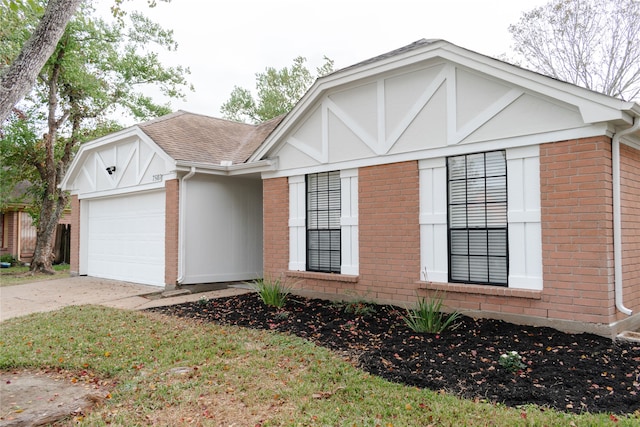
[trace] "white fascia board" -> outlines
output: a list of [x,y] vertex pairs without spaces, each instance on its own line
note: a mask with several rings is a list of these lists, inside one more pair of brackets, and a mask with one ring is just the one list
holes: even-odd
[[187,172],[191,171],[192,166],[194,168],[196,173],[213,175],[232,176],[237,176],[249,174],[266,172],[275,170],[277,165],[277,160],[271,159],[267,159],[248,163],[237,164],[228,166],[216,165],[205,163],[178,161],[176,164],[176,171]]
[[162,182],[152,183],[117,189],[90,193],[79,195],[79,200],[88,200],[97,198],[108,197],[123,195],[133,193],[137,193],[162,189],[166,186],[163,180]]
[[86,158],[91,152],[102,147],[130,139],[138,138],[153,147],[157,154],[166,162],[175,164],[175,160],[171,157],[163,150],[145,133],[137,126],[133,126],[117,132],[109,134],[95,140],[82,144],[79,149],[69,167],[66,173],[58,187],[65,191],[71,191],[73,195],[73,189],[69,187],[69,183],[75,178]]

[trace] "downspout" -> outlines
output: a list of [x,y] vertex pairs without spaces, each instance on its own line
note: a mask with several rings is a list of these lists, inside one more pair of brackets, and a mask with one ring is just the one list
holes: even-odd
[[190,172],[182,178],[180,182],[179,201],[179,217],[178,240],[179,244],[178,257],[178,274],[177,285],[181,285],[184,280],[186,261],[185,252],[186,248],[185,237],[186,229],[185,231],[186,224],[185,217],[187,197],[186,185],[186,181],[193,177],[196,172],[196,168],[192,165],[190,168]]
[[632,126],[619,132],[615,133],[612,139],[612,167],[613,201],[613,227],[614,249],[614,282],[615,304],[617,309],[628,316],[632,315],[633,311],[625,306],[623,300],[622,243],[621,202],[621,178],[620,155],[620,141],[621,137],[640,129],[640,120],[635,116]]

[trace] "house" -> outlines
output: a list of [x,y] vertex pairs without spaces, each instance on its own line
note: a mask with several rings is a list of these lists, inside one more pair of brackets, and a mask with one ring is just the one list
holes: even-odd
[[178,285],[255,279],[262,274],[262,189],[260,172],[271,165],[271,160],[246,163],[247,159],[280,120],[275,119],[258,126],[243,124],[179,111],[152,121],[133,126],[83,145],[77,154],[61,184],[62,188],[72,193],[72,252],[71,273],[147,284],[171,289]]
[[[30,183],[23,180],[14,188],[11,196],[12,202],[7,203],[0,211],[0,256],[6,255],[10,256],[16,261],[23,263],[28,263],[32,261],[36,243],[37,230],[33,223],[33,219],[28,211],[31,206],[30,197],[26,194]],[[68,263],[70,255],[70,225],[71,219],[70,212],[66,209],[59,221],[55,232],[54,251],[54,263]]]
[[[234,219],[212,212],[215,201],[206,206],[191,205],[192,196],[181,188],[202,174],[202,192],[214,185],[226,186],[244,178],[262,189],[260,205],[245,204],[240,209],[262,206],[262,227],[243,234],[234,229],[223,244],[247,239],[249,247],[262,243],[263,263],[243,270],[257,271],[260,266],[265,276],[283,277],[302,294],[342,299],[354,295],[385,303],[410,306],[418,298],[440,292],[447,307],[473,315],[611,336],[640,327],[640,109],[640,105],[606,96],[493,59],[441,40],[423,40],[319,78],[291,112],[278,123],[269,122],[231,166],[216,165],[227,158],[200,149],[199,168],[192,170],[190,161],[168,154],[150,176],[162,175],[158,181],[133,184],[145,190],[187,197],[185,204],[166,202],[165,222],[199,229],[214,215],[220,222]],[[151,123],[108,137],[81,150],[77,164],[98,165],[82,173],[72,166],[68,189],[76,189],[75,200],[88,205],[133,189],[116,184],[98,186],[96,180],[114,180],[103,172],[112,163],[119,171],[129,151],[123,148],[121,160],[102,154],[90,162],[88,157],[128,139],[162,147],[161,139],[194,143],[201,137],[187,131],[183,136],[147,133]],[[80,274],[92,273],[81,266],[106,259],[101,252],[85,252],[88,210],[80,210]],[[162,236],[167,246],[176,245],[183,264],[191,236],[183,232],[178,238]],[[214,260],[219,251],[214,240],[197,247]],[[133,227],[121,236],[138,243]],[[240,254],[240,263],[249,264],[251,258]],[[79,183],[92,177],[95,186]],[[174,279],[165,275],[166,286]],[[183,265],[179,277],[189,269]]]

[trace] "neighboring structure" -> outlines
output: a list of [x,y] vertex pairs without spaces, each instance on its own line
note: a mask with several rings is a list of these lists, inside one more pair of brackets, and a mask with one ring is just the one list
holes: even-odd
[[[356,294],[375,301],[406,305],[440,290],[447,306],[469,314],[607,335],[640,326],[640,105],[616,99],[522,69],[439,40],[421,41],[320,78],[281,123],[273,121],[256,128],[182,113],[135,127],[84,146],[66,178],[64,188],[74,189],[76,205],[80,203],[79,274],[114,271],[128,256],[128,249],[155,236],[164,251],[155,258],[165,268],[164,284],[239,279],[223,270],[227,263],[235,263],[243,274],[260,271],[263,265],[251,262],[258,253],[245,250],[264,244],[264,275],[287,278],[300,292],[343,299]],[[195,117],[200,121],[246,130],[254,136],[248,145],[242,132],[211,138],[179,120]],[[142,226],[131,222],[142,214],[135,209],[116,221],[116,214],[139,202],[145,207],[157,204],[157,227],[137,236]],[[219,214],[219,191],[237,196],[247,188],[252,189],[233,215]],[[189,261],[197,252],[202,267],[224,259],[204,274],[190,276]],[[263,211],[263,227],[256,226],[251,210]],[[196,157],[182,158],[179,154],[198,144]],[[244,147],[243,155],[232,159],[224,153],[235,153],[234,144]],[[144,267],[143,259],[134,260],[131,271]],[[221,242],[214,238],[222,230],[229,232]],[[199,184],[197,196],[191,194],[191,182]],[[234,228],[240,217],[250,226]],[[130,273],[129,279],[146,283],[143,278]],[[223,160],[233,160],[232,166],[218,166]],[[115,178],[105,171],[116,165]],[[238,242],[245,242],[241,251],[233,251]],[[94,248],[110,247],[108,254]],[[158,200],[137,200],[144,195]],[[216,233],[207,229],[215,222]]]
[[[35,248],[37,231],[32,218],[28,212],[29,204],[28,197],[23,197],[30,183],[26,182],[20,182],[13,192],[13,197],[25,201],[7,204],[0,212],[0,255],[9,255],[19,262],[24,263],[31,263]],[[58,223],[55,234],[54,255],[54,263],[69,263],[70,224],[71,220],[70,211],[65,211]]]
[[125,129],[82,146],[61,185],[72,193],[72,273],[163,286],[169,289],[179,284],[186,284],[254,279],[262,274],[262,189],[260,172],[271,165],[270,161],[245,163],[248,157],[278,123],[278,118],[257,127],[179,111],[158,119]]

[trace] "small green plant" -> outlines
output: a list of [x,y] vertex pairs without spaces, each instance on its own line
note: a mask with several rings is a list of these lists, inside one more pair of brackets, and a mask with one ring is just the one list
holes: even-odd
[[509,351],[509,352],[502,354],[499,359],[499,364],[503,367],[511,372],[516,372],[525,368],[527,366],[522,362],[522,358],[517,351]]
[[284,306],[290,293],[291,289],[279,279],[267,277],[253,280],[250,284],[258,293],[261,299],[266,305],[281,308]]
[[206,305],[209,301],[208,297],[202,296],[198,299],[198,304],[201,305]]
[[407,309],[407,313],[403,318],[408,327],[415,332],[422,333],[440,333],[450,327],[455,327],[454,322],[460,317],[460,313],[456,311],[446,314],[442,312],[443,298],[436,293],[431,299],[420,298],[415,308]]
[[11,265],[15,265],[17,262],[16,258],[13,255],[9,254],[5,254],[0,256],[0,262],[6,263],[10,263]]
[[372,314],[376,311],[374,302],[373,304],[361,298],[357,298],[338,302],[334,303],[336,307],[343,309],[345,313],[353,314],[357,316],[367,316]]

